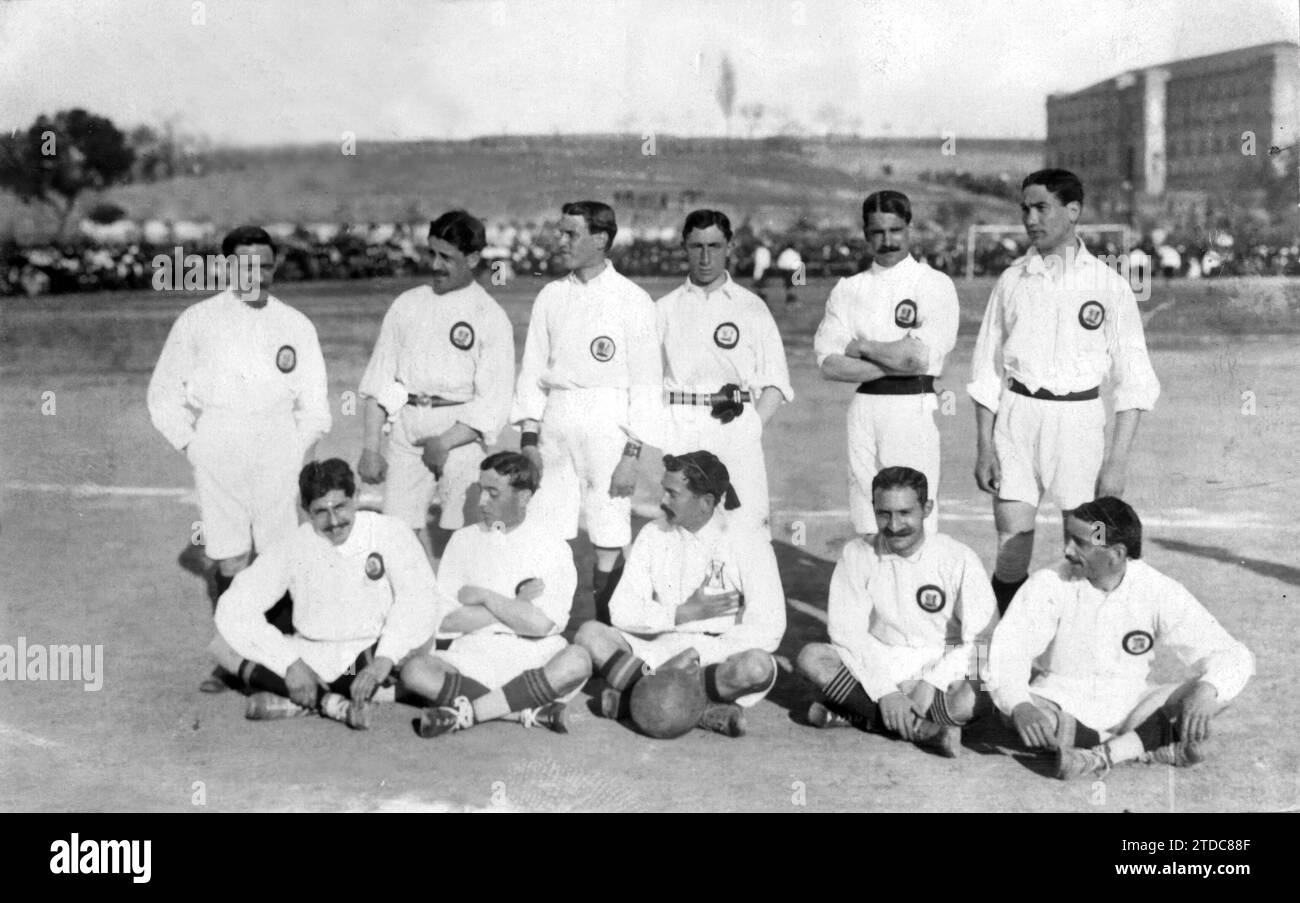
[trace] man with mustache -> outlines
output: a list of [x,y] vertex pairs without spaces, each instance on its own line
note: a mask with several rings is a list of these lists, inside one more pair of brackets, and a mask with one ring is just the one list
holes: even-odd
[[870,270],[840,280],[832,291],[813,343],[818,365],[826,379],[860,384],[847,412],[851,518],[856,531],[864,535],[875,531],[871,487],[875,474],[886,466],[910,465],[926,475],[933,503],[926,528],[933,534],[937,532],[937,495],[940,473],[940,442],[934,416],[938,408],[934,381],[942,373],[945,357],[955,345],[959,318],[958,298],[951,279],[910,256],[912,208],[906,194],[886,189],[869,195],[863,203],[864,233],[873,258]]
[[757,704],[774,686],[778,670],[773,657],[786,626],[784,594],[770,539],[752,528],[732,529],[728,513],[740,506],[726,467],[709,451],[695,451],[678,456],[666,455],[661,506],[665,520],[651,522],[641,529],[609,606],[613,627],[591,620],[580,626],[574,642],[589,651],[594,668],[609,684],[601,699],[601,714],[609,718],[627,716],[632,687],[651,669],[701,665],[710,705],[700,719],[698,726],[734,737],[745,733],[743,709]]
[[926,518],[933,506],[925,475],[908,467],[888,467],[873,477],[872,492],[877,535],[857,537],[846,544],[831,579],[828,604],[828,627],[831,643],[810,643],[799,652],[796,669],[821,691],[806,715],[813,727],[857,726],[865,730],[884,730],[953,758],[959,754],[962,726],[989,707],[987,695],[979,690],[981,658],[998,616],[986,572],[972,549],[945,535],[927,535]]
[[[1123,493],[1132,443],[1143,411],[1152,409],[1161,389],[1146,350],[1140,310],[1129,282],[1089,252],[1075,232],[1083,201],[1083,186],[1076,175],[1063,169],[1044,169],[1028,175],[1022,183],[1022,218],[1033,248],[1001,275],[990,297],[972,358],[972,378],[967,389],[975,404],[978,437],[975,477],[980,489],[993,495],[998,548],[992,583],[1003,613],[1025,580],[1032,555],[1037,510],[1045,496],[1054,499],[1064,514],[1095,497]],[[1106,412],[1098,388],[1108,378],[1114,395],[1115,420],[1108,448],[1105,435]]]
[[[400,521],[382,514],[355,510],[355,477],[346,462],[336,459],[306,464],[299,477],[300,502],[308,517],[286,540],[266,551],[238,576],[217,603],[216,623],[222,637],[244,659],[237,675],[251,691],[246,712],[248,719],[267,720],[317,713],[363,730],[369,726],[368,702],[410,653],[432,637],[442,613],[452,605],[438,591],[430,565],[417,539]],[[294,635],[285,635],[266,621],[265,614],[287,590],[292,592]]]
[[580,513],[585,511],[587,532],[595,551],[593,593],[597,619],[608,621],[607,599],[618,579],[618,558],[631,539],[631,501],[643,444],[662,448],[662,367],[653,302],[645,291],[617,272],[607,258],[618,229],[613,209],[597,200],[565,203],[558,228],[561,259],[569,274],[544,286],[533,305],[510,421],[521,426],[521,452],[530,458],[543,478],[537,495],[530,504],[533,515],[556,527],[565,539],[576,539]]
[[[1181,584],[1142,561],[1142,524],[1133,508],[1118,498],[1107,496],[1079,505],[1066,517],[1065,562],[1029,576],[993,634],[989,660],[989,684],[994,704],[1012,721],[1025,746],[1056,756],[1056,776],[1064,780],[1104,772],[1125,760],[1190,767],[1207,757],[1211,720],[1240,693],[1254,672],[1253,658]],[[1183,682],[1156,685],[1149,682],[1158,650],[1170,651],[1196,672]]]
[[[479,463],[505,423],[509,409],[514,371],[514,331],[503,309],[474,278],[486,240],[483,223],[463,210],[451,210],[430,223],[429,240],[431,283],[405,291],[390,306],[358,391],[365,400],[363,452],[357,470],[364,483],[385,483],[383,511],[408,523],[436,562],[452,530],[461,527],[474,512],[467,498],[477,479]],[[426,533],[431,501],[441,508],[435,536]],[[385,424],[391,424],[386,454],[381,450]]]
[[762,441],[763,429],[781,405],[793,399],[783,343],[777,326],[766,304],[756,295],[735,283],[726,267],[734,247],[729,217],[717,210],[695,210],[687,216],[681,234],[690,270],[684,284],[655,303],[659,335],[663,350],[665,399],[668,404],[667,453],[703,448],[712,451],[726,466],[746,504],[732,514],[733,523],[743,522],[769,533],[768,483]]

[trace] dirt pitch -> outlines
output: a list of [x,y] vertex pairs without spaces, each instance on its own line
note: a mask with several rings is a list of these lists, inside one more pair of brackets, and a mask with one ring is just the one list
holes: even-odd
[[[103,644],[103,689],[93,693],[72,682],[0,682],[0,808],[7,810],[529,810],[1218,811],[1286,809],[1300,804],[1300,760],[1284,688],[1300,626],[1294,502],[1300,485],[1294,451],[1300,443],[1300,371],[1290,337],[1229,335],[1195,323],[1240,324],[1184,312],[1220,302],[1206,288],[1177,286],[1144,306],[1178,298],[1149,324],[1149,340],[1164,392],[1155,412],[1143,418],[1128,493],[1146,522],[1150,563],[1181,579],[1256,655],[1258,674],[1220,721],[1213,759],[1192,771],[1135,766],[1118,769],[1102,784],[1059,784],[1009,746],[1011,737],[990,724],[968,730],[963,758],[943,761],[905,744],[851,731],[818,732],[795,723],[808,689],[784,671],[773,694],[749,714],[750,736],[737,741],[697,732],[675,742],[650,741],[590,714],[582,696],[571,737],[495,723],[437,741],[423,742],[412,733],[413,708],[386,705],[369,734],[314,719],[265,724],[244,721],[240,697],[200,695],[211,611],[189,539],[196,516],[187,465],[148,424],[144,388],[170,323],[191,298],[140,293],[5,302],[0,359],[6,390],[0,397],[0,643]],[[851,387],[822,382],[812,360],[811,339],[828,286],[809,285],[802,305],[778,310],[798,399],[776,417],[766,438],[778,555],[790,608],[782,655],[789,661],[806,641],[824,638],[825,591],[836,554],[850,532],[846,519],[844,418]],[[354,390],[386,306],[406,284],[374,282],[285,286],[281,294],[316,322],[328,364],[335,423],[320,452],[356,459],[361,418],[343,414],[344,393]],[[961,285],[964,330],[940,386],[955,393],[942,424],[944,470],[939,494],[943,528],[991,561],[993,534],[988,501],[973,485],[973,415],[962,386],[989,283]],[[535,282],[497,291],[515,324],[520,349]],[[1042,524],[1034,566],[1048,565],[1060,552],[1054,520]],[[582,550],[578,573],[590,574],[590,552]],[[654,296],[669,284],[646,281]]]

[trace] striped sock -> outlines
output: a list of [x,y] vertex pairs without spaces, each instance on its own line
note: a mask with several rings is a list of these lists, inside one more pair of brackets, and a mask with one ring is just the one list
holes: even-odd
[[847,667],[843,665],[820,691],[831,708],[841,714],[866,721],[868,725],[874,724],[878,706],[870,698],[862,686]]
[[955,720],[947,708],[947,694],[943,692],[937,692],[927,713],[926,718],[934,723],[945,726],[962,726],[963,722]]
[[618,649],[598,671],[611,688],[627,693],[640,678],[646,669],[646,662],[629,652]]
[[489,692],[488,688],[480,683],[457,672],[453,672],[446,675],[437,696],[433,701],[435,705],[443,707],[453,707],[457,697],[464,696],[471,702],[481,697]]
[[524,672],[508,682],[501,688],[509,711],[513,712],[540,707],[556,700],[560,695],[550,684],[543,669],[535,668]]

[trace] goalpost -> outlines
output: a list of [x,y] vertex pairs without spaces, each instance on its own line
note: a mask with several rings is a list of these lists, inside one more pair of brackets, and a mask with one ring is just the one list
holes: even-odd
[[[1011,235],[1024,236],[1024,225],[996,224],[998,225],[973,225],[969,227],[967,239],[965,279],[969,280],[974,277],[974,267],[976,240],[978,235],[992,235],[996,236]],[[1125,253],[1130,248],[1131,230],[1127,224],[1081,224],[1076,226],[1076,231],[1083,236],[1099,236],[1109,234],[1120,235],[1121,253]]]

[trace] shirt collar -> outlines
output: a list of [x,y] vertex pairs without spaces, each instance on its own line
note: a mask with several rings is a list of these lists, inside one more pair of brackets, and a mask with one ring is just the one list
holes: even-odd
[[[1050,275],[1058,268],[1054,265],[1049,267],[1047,260],[1036,247],[1031,247],[1026,257],[1025,274]],[[1076,235],[1075,253],[1073,267],[1077,268],[1090,266],[1095,260],[1080,237]]]
[[692,532],[679,526],[675,527],[684,537],[692,537],[696,541],[702,543],[709,543],[722,535],[726,529],[726,516],[720,507],[715,509],[709,521],[704,524],[698,531]]
[[614,272],[614,267],[611,261],[607,259],[604,267],[600,272],[585,283],[578,279],[576,272],[570,272],[566,278],[573,284],[579,286],[588,286],[599,283],[603,280],[610,274]]
[[879,559],[894,558],[914,562],[918,561],[921,555],[928,545],[930,537],[926,536],[923,540],[910,555],[906,556],[899,555],[889,550],[883,534],[877,533],[874,539],[873,545]]
[[720,293],[729,299],[732,298],[732,290],[734,283],[729,272],[725,274],[725,279],[721,284],[711,291],[706,291],[704,287],[699,286],[692,282],[689,276],[685,279],[684,286],[686,293],[696,295],[706,299],[713,294]]
[[904,258],[894,265],[890,267],[884,267],[874,260],[871,265],[870,272],[877,277],[891,277],[906,274],[914,267],[919,265],[915,258],[914,259],[909,252]]

